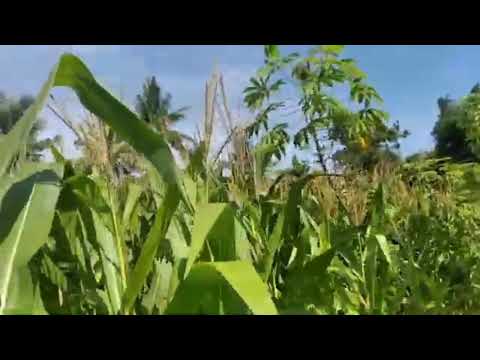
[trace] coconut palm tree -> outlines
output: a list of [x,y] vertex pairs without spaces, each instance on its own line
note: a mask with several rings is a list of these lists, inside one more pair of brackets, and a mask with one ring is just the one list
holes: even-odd
[[193,144],[194,140],[189,136],[172,129],[171,127],[185,118],[185,111],[189,109],[188,107],[183,107],[171,112],[171,104],[172,98],[171,94],[167,92],[163,92],[157,81],[155,75],[150,78],[147,78],[143,86],[143,90],[141,94],[137,95],[136,102],[136,109],[141,119],[148,123],[152,128],[161,133],[164,134],[169,144],[183,156],[188,156],[188,151],[184,144],[185,140]]

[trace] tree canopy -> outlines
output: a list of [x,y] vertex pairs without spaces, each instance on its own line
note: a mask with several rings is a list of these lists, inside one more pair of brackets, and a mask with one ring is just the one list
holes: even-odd
[[[9,98],[2,92],[0,92],[0,134],[7,134],[21,118],[24,113],[33,103],[35,99],[29,95],[23,95],[18,99]],[[26,159],[32,161],[37,161],[41,160],[43,151],[48,148],[49,145],[52,141],[58,143],[62,138],[58,135],[52,139],[48,138],[47,139],[39,140],[40,133],[45,129],[45,120],[40,118],[34,123],[34,124],[29,134],[29,137],[26,143]]]
[[463,162],[476,161],[480,159],[474,152],[471,142],[468,137],[468,132],[472,130],[474,123],[471,112],[471,107],[480,94],[480,85],[476,84],[465,98],[456,101],[447,96],[439,98],[437,102],[439,111],[439,116],[432,132],[435,143],[435,155],[439,157],[449,157],[456,161]]
[[171,126],[184,119],[186,110],[188,110],[188,107],[182,107],[176,110],[172,110],[172,96],[170,93],[163,91],[157,81],[155,76],[146,79],[143,86],[142,93],[137,95],[136,100],[136,110],[140,118],[146,122],[154,129],[159,132],[164,134],[172,147],[178,151],[185,157],[188,150],[183,146],[183,140],[193,142],[193,138],[172,129]]

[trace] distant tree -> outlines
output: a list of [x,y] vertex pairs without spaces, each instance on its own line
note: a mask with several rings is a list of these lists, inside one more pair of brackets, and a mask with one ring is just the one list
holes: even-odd
[[476,94],[480,93],[480,83],[476,83],[472,89],[471,89],[470,93],[472,94]]
[[344,148],[334,153],[333,158],[342,165],[353,168],[368,170],[372,170],[378,163],[383,162],[396,163],[402,161],[398,151],[400,145],[399,140],[408,136],[409,132],[405,130],[401,130],[398,121],[393,126],[389,126],[385,123],[378,125],[374,132],[368,137],[362,137],[351,143],[347,139],[348,128],[342,127],[334,128],[335,137],[339,139]]
[[[10,99],[2,92],[0,92],[0,134],[7,134],[14,126],[34,101],[33,97],[29,95],[22,95],[19,100]],[[56,136],[52,139],[39,140],[38,138],[41,132],[45,127],[45,122],[43,119],[39,118],[34,124],[29,134],[26,150],[26,158],[30,161],[40,161],[42,157],[42,152],[47,149],[51,142],[58,143],[62,140],[60,136]]]
[[467,137],[467,133],[470,121],[467,107],[469,98],[476,97],[480,94],[480,85],[476,84],[472,89],[469,95],[464,99],[460,101],[454,101],[447,96],[438,99],[439,116],[432,132],[435,142],[435,155],[438,157],[449,157],[456,161],[462,162],[469,161],[474,161],[479,159],[474,153]]
[[171,102],[172,98],[171,94],[166,92],[164,93],[157,82],[156,77],[154,76],[145,80],[142,94],[137,95],[136,109],[142,119],[156,128],[160,131],[163,131],[167,129],[172,125],[184,119],[185,117],[185,112],[189,107],[183,107],[175,111],[171,111]]
[[183,155],[188,153],[183,143],[186,140],[193,143],[193,138],[172,129],[171,127],[185,118],[185,112],[189,107],[183,107],[174,111],[171,110],[171,104],[172,98],[171,94],[167,92],[163,92],[157,81],[155,76],[147,78],[143,86],[143,90],[141,94],[137,95],[136,102],[136,109],[141,119],[147,123],[153,128],[164,135],[171,146]]

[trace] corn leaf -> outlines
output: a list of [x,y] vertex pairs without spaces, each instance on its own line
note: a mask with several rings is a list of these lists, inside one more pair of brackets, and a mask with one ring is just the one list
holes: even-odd
[[160,314],[163,313],[169,300],[168,295],[173,268],[171,263],[164,261],[155,260],[152,281],[149,290],[145,295],[142,303],[149,315],[156,311]]
[[43,108],[45,104],[51,89],[54,83],[58,67],[57,64],[36,98],[34,103],[30,106],[21,118],[16,123],[12,129],[7,134],[0,137],[0,179],[4,176],[16,155],[22,150],[29,133]]
[[[212,297],[219,297],[219,288],[226,284],[233,289],[236,294],[254,315],[276,315],[277,311],[268,291],[265,285],[260,278],[251,264],[240,261],[234,261],[232,262],[198,263],[194,265],[185,281],[181,283],[166,311],[167,314],[196,314],[201,313],[203,303],[211,301]],[[236,299],[230,299],[227,298],[223,300],[234,304]]]
[[192,232],[192,242],[189,255],[187,262],[185,275],[187,275],[194,263],[200,255],[206,243],[208,242],[209,250],[215,261],[249,260],[249,254],[248,241],[241,225],[236,219],[233,208],[228,203],[212,203],[208,204],[199,205],[195,214],[194,225]]
[[122,285],[122,281],[120,267],[120,262],[113,234],[110,231],[104,224],[97,213],[92,210],[91,212],[94,224],[96,235],[96,239],[100,247],[100,255],[103,271],[105,278],[106,287],[108,298],[108,303],[112,314],[118,314],[121,308],[121,301],[124,290]]
[[124,310],[129,311],[133,305],[135,300],[145,283],[146,279],[152,268],[155,256],[160,245],[161,241],[165,239],[165,235],[173,215],[178,205],[180,198],[178,188],[170,186],[166,196],[162,205],[159,209],[155,219],[154,224],[149,233],[147,240],[142,248],[140,256],[134,268],[129,277],[125,294],[123,301]]
[[129,224],[133,213],[135,208],[138,204],[140,197],[142,193],[142,187],[131,182],[128,186],[128,193],[122,217],[123,224]]
[[49,76],[34,104],[30,107],[22,118],[9,133],[0,139],[0,176],[5,173],[13,158],[20,148],[39,113],[43,108],[53,86],[68,87],[74,90],[82,104],[89,110],[109,125],[118,135],[138,152],[144,155],[155,167],[167,184],[174,184],[183,190],[180,184],[177,167],[169,147],[163,136],[153,131],[130,110],[101,86],[81,60],[72,54],[64,54]]
[[386,237],[383,235],[376,235],[375,237],[382,252],[387,262],[391,265],[392,263],[392,261],[388,244]]
[[13,272],[8,291],[9,295],[6,301],[6,305],[0,314],[9,315],[48,315],[43,305],[40,292],[39,286],[33,282],[30,270],[26,265],[21,267],[17,268]]
[[62,176],[63,168],[59,166],[46,167],[45,165],[36,165],[30,164],[15,179],[3,197],[0,210],[0,314],[2,313],[9,300],[12,277],[17,269],[26,266],[31,258],[47,240],[54,215],[54,211],[60,190],[59,181]]
[[112,128],[119,137],[152,162],[166,183],[180,186],[176,164],[168,145],[163,136],[153,131],[130,110],[101,86],[81,60],[73,55],[66,54],[61,57],[55,77],[55,86],[65,86],[73,89],[81,102],[85,107],[104,121]]

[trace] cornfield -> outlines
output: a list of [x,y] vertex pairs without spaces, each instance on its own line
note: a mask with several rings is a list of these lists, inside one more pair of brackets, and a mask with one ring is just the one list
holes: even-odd
[[[477,199],[476,165],[426,164],[424,168],[408,164],[393,166],[379,162],[372,170],[330,175],[324,158],[319,156],[320,171],[297,167],[273,177],[267,171],[273,158],[281,158],[289,137],[280,123],[255,143],[248,141],[266,127],[267,114],[279,106],[263,108],[258,88],[267,93],[267,84],[259,81],[246,90],[246,103],[259,113],[254,122],[240,130],[228,118],[225,126],[229,132],[227,161],[219,161],[220,154],[210,156],[216,88],[223,88],[220,77],[214,76],[207,86],[205,127],[186,156],[185,167],[179,167],[165,135],[147,126],[138,116],[101,86],[80,58],[65,53],[54,68],[33,104],[9,133],[0,136],[0,314],[131,315],[208,314],[243,315],[314,314],[467,314],[480,312],[480,250],[477,236],[480,232]],[[84,139],[94,135],[98,146],[84,150],[95,167],[90,171],[67,159],[52,145],[53,162],[30,162],[20,157],[28,134],[54,87],[70,87],[94,119],[91,131],[84,127]],[[141,177],[115,176],[113,161],[121,149],[135,153],[133,162],[145,170]],[[368,136],[367,120],[379,126],[378,112],[360,113],[358,132],[344,142],[352,145]],[[314,130],[327,120],[315,117],[293,139],[298,145],[319,141]],[[362,76],[345,61],[345,76],[350,74],[360,102],[376,93],[358,81]],[[266,46],[267,64],[261,79],[268,79],[279,63],[289,63],[271,46]],[[305,107],[309,100],[330,102],[305,85],[305,68],[298,66],[294,69],[302,82]],[[333,45],[325,49],[331,78],[339,78],[334,67],[338,49]],[[226,167],[231,171],[228,176],[221,172]],[[436,171],[442,166],[442,176]]]

